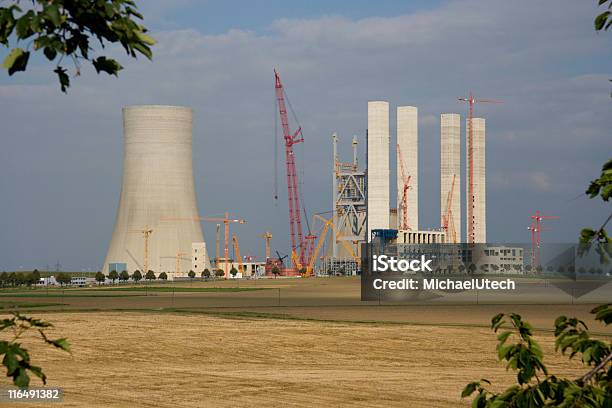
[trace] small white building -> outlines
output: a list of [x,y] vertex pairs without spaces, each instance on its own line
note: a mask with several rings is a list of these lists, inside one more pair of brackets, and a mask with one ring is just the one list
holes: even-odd
[[88,282],[86,277],[71,277],[71,281],[70,284],[74,286],[84,287],[85,286],[89,283]]
[[53,275],[48,277],[41,277],[39,281],[39,284],[45,286],[53,286],[58,285],[58,283]]
[[204,242],[193,242],[192,244],[191,265],[191,269],[197,274],[195,275],[199,277],[205,269],[210,268],[210,264],[209,260],[207,256],[206,243]]
[[472,254],[474,262],[479,269],[483,269],[490,273],[505,274],[520,274],[524,273],[524,250],[520,247],[494,246],[477,245],[475,248],[479,251]]
[[[238,273],[235,278],[244,277],[263,276],[265,272],[263,274],[260,272],[265,271],[265,262],[247,261],[242,262],[242,274]],[[239,263],[231,259],[230,260],[227,266],[228,276],[225,278],[233,278],[229,272],[234,268],[240,272]],[[226,262],[222,259],[215,265],[215,270],[218,269],[225,271],[225,266]],[[211,275],[214,275],[214,271],[211,269]]]

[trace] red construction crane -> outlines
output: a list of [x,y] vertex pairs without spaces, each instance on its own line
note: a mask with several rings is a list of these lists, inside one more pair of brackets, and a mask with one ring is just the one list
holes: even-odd
[[447,197],[447,201],[446,206],[445,213],[442,218],[442,225],[443,229],[445,229],[447,237],[447,242],[452,243],[457,243],[456,231],[455,228],[452,210],[454,187],[456,178],[456,174],[453,174],[453,177],[450,190]]
[[469,105],[469,109],[467,125],[468,127],[467,138],[468,172],[468,194],[469,204],[467,207],[467,243],[474,243],[475,239],[474,228],[474,205],[475,201],[473,177],[474,175],[474,169],[473,156],[474,152],[473,141],[473,128],[472,124],[473,114],[473,105],[476,103],[503,103],[502,101],[486,99],[476,99],[470,91],[469,97],[459,97],[457,100],[467,102]]
[[293,145],[304,141],[300,127],[293,133],[290,131],[284,93],[284,89],[278,72],[274,69],[276,95],[285,145],[288,194],[290,233],[292,253],[298,254],[299,249],[299,260],[301,264],[305,264],[305,243],[303,238],[300,212],[301,210],[297,175]]
[[401,225],[401,229],[405,230],[409,230],[410,228],[408,221],[408,191],[411,187],[410,186],[411,175],[406,175],[405,165],[401,151],[400,145],[397,143],[398,164],[401,170],[401,177],[403,185],[402,194],[401,204],[402,216]]
[[541,215],[539,210],[529,217],[532,219],[532,225],[526,228],[531,231],[532,237],[532,268],[535,268],[540,265],[541,232],[543,229],[542,224],[542,220],[547,219],[559,219],[559,216],[553,216]]

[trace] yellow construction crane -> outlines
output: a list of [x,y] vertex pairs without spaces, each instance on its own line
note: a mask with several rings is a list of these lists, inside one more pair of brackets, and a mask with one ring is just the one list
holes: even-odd
[[234,233],[232,236],[232,241],[235,254],[236,260],[238,264],[238,270],[242,275],[244,271],[244,269],[240,253],[240,250],[236,234]]
[[270,258],[270,242],[272,238],[272,233],[268,231],[264,232],[266,233],[260,234],[259,233],[259,237],[261,237],[265,239],[265,258],[266,260]]
[[178,251],[176,255],[176,276],[179,274],[180,270],[180,257],[181,257],[189,254],[187,253]]
[[454,174],[449,192],[447,198],[446,209],[445,213],[442,218],[442,225],[443,229],[445,229],[447,237],[447,241],[451,243],[457,243],[456,232],[454,224],[454,219],[452,211],[453,195],[455,183],[456,175]]
[[222,222],[224,225],[224,255],[225,259],[224,268],[225,278],[228,278],[229,246],[230,223],[246,224],[246,220],[242,219],[229,219],[229,213],[226,211],[223,218],[215,217],[204,217],[203,220],[210,222]]
[[[305,277],[311,276],[314,270],[314,266],[321,248],[326,238],[327,231],[331,228],[333,234],[330,239],[336,239],[336,241],[340,241],[347,251],[350,256],[359,264],[360,260],[355,254],[351,245],[345,240],[338,239],[342,236],[340,231],[336,227],[333,222],[333,218],[328,220],[317,214],[315,214],[314,218],[323,221],[323,227],[317,243],[311,257],[308,261],[305,272]],[[299,270],[303,269],[303,265],[299,262],[299,258],[294,250],[292,253],[292,259]]]
[[148,262],[149,242],[149,238],[153,231],[153,229],[152,229],[147,226],[145,228],[136,230],[129,230],[129,232],[134,233],[139,233],[143,234],[144,242],[144,254],[143,275],[147,273],[149,269]]
[[223,218],[217,217],[203,217],[181,218],[162,218],[162,221],[202,221],[202,220],[210,222],[222,222],[224,225],[224,231],[225,235],[224,239],[224,243],[225,269],[224,267],[225,278],[228,278],[229,244],[229,224],[234,223],[245,224],[247,220],[241,219],[230,219],[227,211]]

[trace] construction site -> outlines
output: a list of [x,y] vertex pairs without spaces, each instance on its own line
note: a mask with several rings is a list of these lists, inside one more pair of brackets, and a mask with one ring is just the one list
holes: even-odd
[[[362,245],[383,234],[389,242],[406,245],[441,244],[483,244],[487,242],[486,157],[486,120],[474,115],[475,105],[503,103],[497,100],[477,99],[471,94],[457,99],[457,104],[467,103],[467,116],[463,121],[460,113],[443,113],[439,114],[440,194],[440,224],[426,228],[419,224],[419,112],[416,106],[391,107],[387,101],[367,101],[367,127],[361,136],[353,135],[350,141],[352,149],[351,161],[343,161],[339,152],[340,138],[338,131],[331,134],[331,206],[312,213],[306,211],[297,169],[300,159],[294,146],[307,142],[299,125],[290,123],[284,87],[279,73],[274,70],[277,117],[282,131],[277,141],[280,151],[284,147],[284,177],[287,187],[288,237],[276,237],[262,224],[260,229],[265,251],[259,256],[250,255],[253,249],[242,256],[239,242],[240,228],[247,220],[228,212],[215,216],[201,216],[198,211],[192,162],[192,136],[193,116],[190,108],[171,106],[134,106],[123,109],[124,147],[123,181],[114,230],[102,269],[104,275],[114,271],[166,273],[169,279],[186,279],[192,271],[197,277],[212,276],[234,279],[273,277],[347,276],[360,274]],[[531,218],[532,248],[515,261],[523,272],[523,265],[539,266],[542,219],[557,218],[537,213]],[[215,223],[214,258],[202,231],[202,222]],[[396,183],[391,191],[390,155],[396,156]],[[366,160],[358,156],[359,139],[365,141]],[[390,118],[395,120],[395,142],[391,143]],[[462,166],[462,143],[465,147],[465,159]],[[389,198],[394,195],[398,198],[393,204]],[[462,195],[466,200],[462,213]]]
[[[296,406],[372,406],[384,401],[386,406],[444,407],[469,406],[469,401],[460,394],[465,382],[484,373],[497,384],[511,382],[515,374],[506,370],[492,355],[496,340],[487,327],[492,315],[501,310],[519,312],[531,321],[547,354],[556,348],[549,324],[560,312],[587,320],[593,304],[609,301],[610,290],[605,279],[572,280],[565,277],[526,272],[552,265],[542,242],[543,223],[559,218],[536,211],[524,233],[533,237],[530,245],[487,244],[485,119],[473,116],[475,103],[498,103],[469,96],[457,100],[469,104],[465,121],[459,113],[440,113],[440,224],[426,228],[419,223],[419,186],[430,182],[419,178],[419,116],[417,106],[391,106],[387,101],[364,101],[368,128],[347,140],[352,148],[350,160],[342,160],[340,132],[330,133],[330,206],[308,214],[304,205],[295,146],[307,142],[300,126],[290,123],[284,87],[278,72],[274,71],[274,88],[284,156],[287,199],[288,235],[274,236],[263,219],[250,220],[232,212],[203,216],[198,212],[193,165],[193,111],[187,107],[148,105],[123,108],[124,154],[122,184],[115,224],[102,269],[95,276],[54,276],[49,270],[26,286],[11,273],[0,282],[0,308],[49,315],[51,335],[64,336],[74,345],[71,359],[37,343],[30,348],[49,377],[47,386],[62,387],[67,406],[158,406],[278,406],[281,400]],[[403,298],[376,293],[363,297],[371,248],[406,258],[425,255],[434,259],[434,274],[466,274],[476,268],[487,275],[513,275],[518,290],[501,294],[481,289],[416,291]],[[263,256],[239,245],[246,224],[256,223]],[[547,363],[559,373],[576,377],[582,365],[553,354]],[[214,249],[205,240],[201,223],[210,223],[215,232]],[[108,387],[119,376],[130,379],[130,388]],[[391,157],[397,157],[396,183],[391,183]],[[396,136],[391,143],[390,118],[396,120]],[[366,159],[358,156],[360,140],[365,142]],[[598,336],[610,336],[610,327],[598,329]]]

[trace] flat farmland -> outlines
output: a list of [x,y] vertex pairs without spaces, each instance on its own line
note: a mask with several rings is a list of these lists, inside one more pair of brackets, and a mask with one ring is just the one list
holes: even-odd
[[[441,407],[469,406],[469,402],[459,398],[462,387],[471,380],[486,377],[498,385],[511,382],[513,376],[495,359],[495,338],[488,329],[469,327],[442,327],[418,325],[340,323],[273,319],[213,317],[206,315],[150,312],[60,313],[44,315],[56,325],[52,334],[68,337],[74,346],[72,356],[37,344],[32,350],[36,364],[43,366],[50,379],[49,385],[64,388],[65,398],[62,407],[115,407],[138,406],[162,407],[237,406],[384,406]],[[555,357],[547,359],[550,368],[559,373],[578,376],[578,364],[565,364],[565,359]],[[553,339],[549,332],[538,336],[546,353],[552,353]],[[49,406],[40,404],[24,404],[24,406]]]
[[[390,406],[443,407],[469,406],[469,401],[460,399],[460,393],[466,382],[487,377],[499,390],[514,378],[495,357],[495,336],[488,328],[491,316],[501,311],[522,313],[537,329],[537,336],[546,354],[545,362],[555,374],[577,376],[582,370],[580,365],[554,353],[552,322],[559,314],[577,316],[591,323],[589,312],[592,304],[520,305],[464,304],[397,304],[359,301],[359,280],[350,278],[327,279],[276,279],[253,281],[188,282],[102,288],[0,291],[0,305],[6,311],[16,308],[54,323],[51,334],[56,337],[67,337],[74,347],[71,355],[47,348],[33,338],[24,340],[31,348],[34,364],[41,365],[49,377],[49,385],[65,389],[64,407],[277,406]],[[593,323],[591,329],[607,337],[611,332]]]

